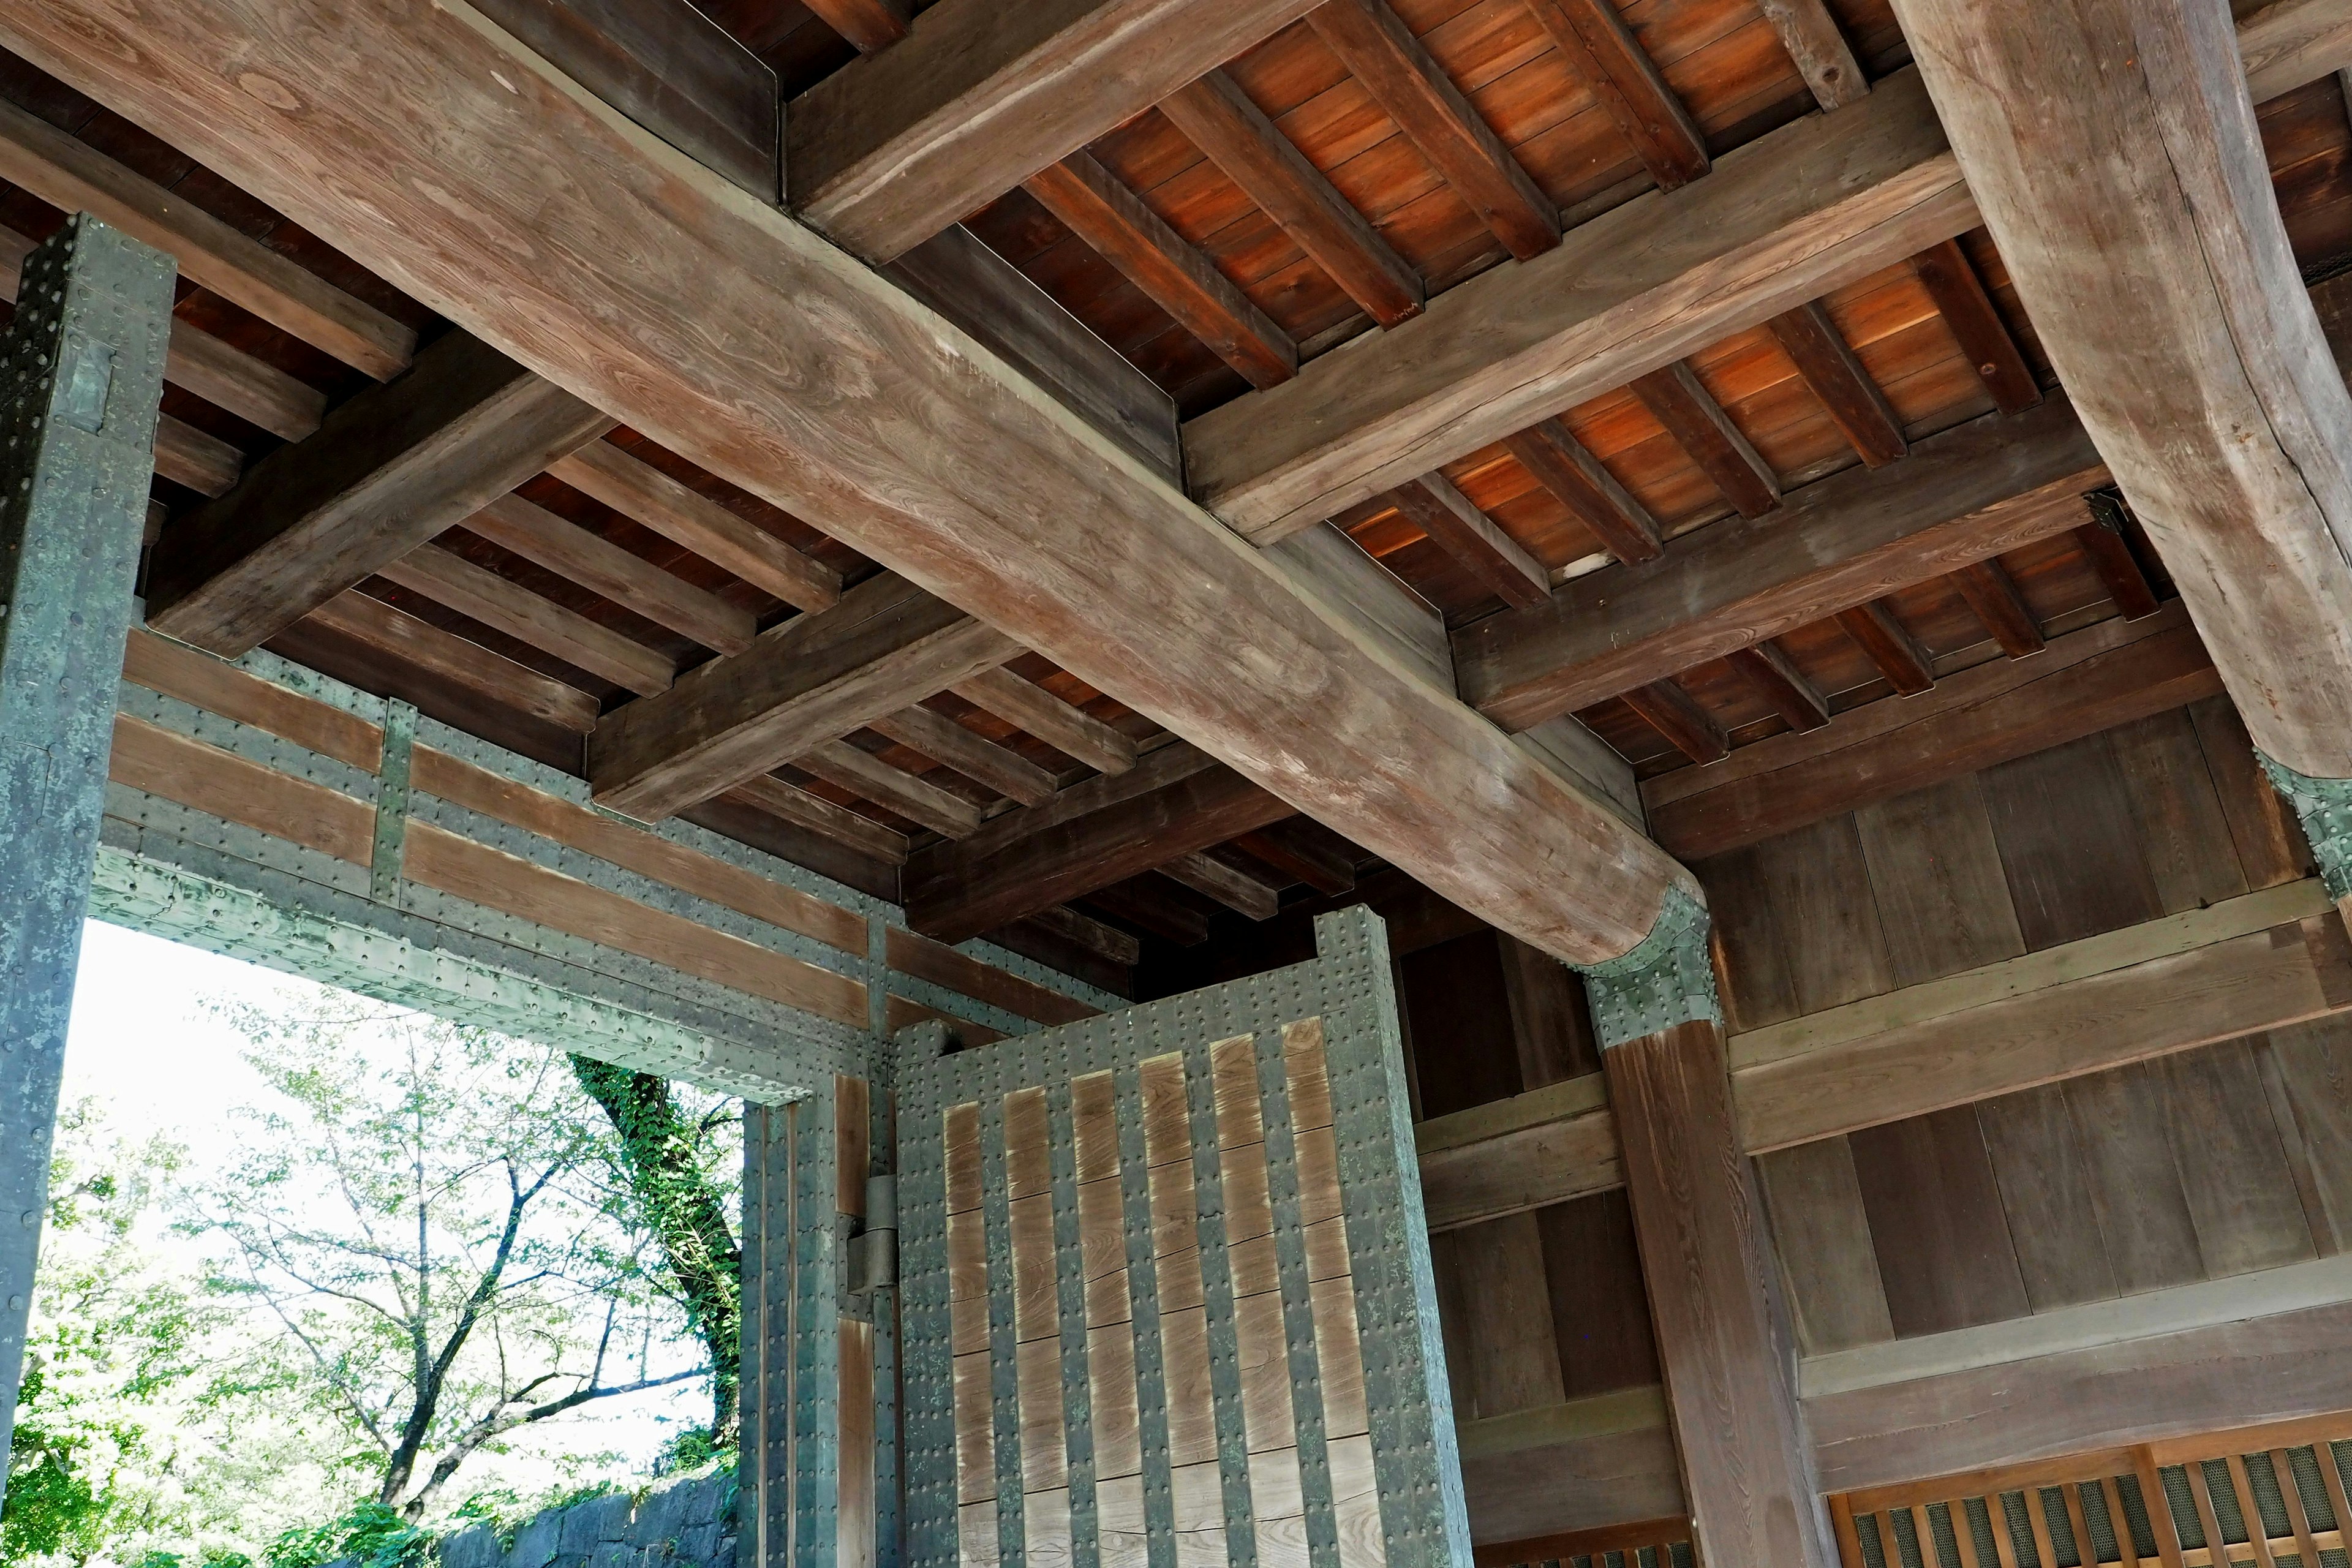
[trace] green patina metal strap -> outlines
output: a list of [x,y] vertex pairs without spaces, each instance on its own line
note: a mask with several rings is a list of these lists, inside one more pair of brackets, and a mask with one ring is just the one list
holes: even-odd
[[400,902],[404,832],[408,816],[413,752],[418,713],[413,705],[394,699],[388,703],[383,731],[382,755],[376,787],[376,807],[371,855],[371,895],[377,902],[396,905]]
[[2278,792],[2294,806],[2314,850],[2327,893],[2337,901],[2352,899],[2352,779],[2314,778],[2278,762],[2256,749],[2256,758]]
[[1710,919],[1705,907],[1681,887],[1669,888],[1657,918],[1643,942],[1619,957],[1578,968],[1585,981],[1589,1002],[1601,1046],[1606,1049],[1693,1021],[1723,1021],[1707,942]]

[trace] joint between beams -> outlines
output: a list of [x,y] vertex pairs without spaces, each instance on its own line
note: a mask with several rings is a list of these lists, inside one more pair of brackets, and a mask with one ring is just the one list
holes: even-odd
[[1691,1022],[1723,1023],[1708,943],[1710,919],[1706,907],[1682,887],[1669,887],[1653,926],[1641,942],[1617,957],[1576,968],[1584,979],[1591,1011],[1601,1047],[1605,1050]]
[[2325,889],[2332,900],[2341,904],[2352,900],[2352,780],[2310,777],[2257,750],[2256,757],[2275,789],[2295,811],[2317,860]]

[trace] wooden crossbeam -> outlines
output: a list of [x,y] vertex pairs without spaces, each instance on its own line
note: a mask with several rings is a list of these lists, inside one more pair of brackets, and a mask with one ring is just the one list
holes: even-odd
[[310,437],[271,453],[228,494],[167,527],[151,559],[148,623],[170,635],[226,656],[242,654],[541,470],[556,457],[593,439],[612,424],[610,418],[463,331],[455,331],[434,343],[407,373],[341,405]]
[[1656,558],[1663,551],[1658,526],[1647,510],[1558,419],[1549,419],[1503,438],[1503,446],[1539,485],[1570,510],[1622,563],[1637,563]]
[[981,812],[975,805],[919,776],[892,766],[848,741],[832,741],[793,758],[793,764],[803,771],[951,839],[968,837],[980,826]]
[[1948,579],[2008,656],[2021,658],[2042,651],[2047,643],[2041,627],[2009,574],[1997,559],[1988,559],[1959,569]]
[[1721,724],[1678,682],[1669,679],[1648,683],[1622,693],[1622,700],[1674,746],[1694,763],[1703,765],[1721,761],[1729,753],[1729,741]]
[[1233,840],[1233,847],[1276,871],[1325,895],[1343,895],[1355,890],[1356,868],[1310,825],[1278,824],[1240,835]]
[[1733,650],[1727,658],[1750,686],[1794,731],[1806,731],[1824,726],[1830,720],[1829,705],[1817,689],[1773,642],[1768,640]]
[[1824,0],[1759,0],[1759,7],[1789,52],[1822,110],[1834,110],[1863,98],[1869,90],[1869,83]]
[[929,708],[919,705],[868,721],[866,727],[1024,805],[1039,805],[1051,798],[1057,787],[1054,775],[1006,747],[996,744]]
[[[1896,8],[1976,197],[2054,368],[2193,613],[2262,752],[2319,778],[2352,777],[2352,403],[2296,270],[2226,11],[2203,0],[2154,0],[2124,12],[2038,7],[2021,14],[1976,0],[1901,0]],[[2131,65],[2116,71],[2082,71],[2077,63],[2122,47]],[[2034,104],[2035,132],[2014,135],[2017,106]]]
[[913,13],[907,0],[813,0],[808,8],[862,53],[873,53],[904,38],[909,31]]
[[[1518,268],[1494,269],[1443,293],[1418,320],[1307,366],[1292,384],[1234,400],[1187,422],[1188,475],[1202,503],[1246,537],[1263,542],[1320,521],[1568,408],[1975,227],[1979,218],[1917,71],[1903,68],[1836,113],[1805,118],[1759,139],[1701,181],[1593,218],[1571,230],[1556,251]],[[2276,0],[2243,15],[2238,39],[2254,100],[2263,101],[2352,63],[2352,21],[2320,0]]]
[[1272,918],[1279,910],[1279,889],[1268,884],[1253,872],[1204,851],[1185,855],[1157,868],[1160,874],[1255,921]]
[[1010,723],[1087,766],[1112,775],[1133,768],[1137,759],[1136,746],[1126,735],[1032,681],[1003,668],[992,668],[955,684],[951,689],[961,698]]
[[1778,478],[1685,362],[1677,362],[1635,379],[1630,385],[1635,398],[1650,412],[1742,516],[1755,519],[1780,504],[1780,491]]
[[1879,598],[1889,592],[2083,524],[2083,494],[2104,481],[2105,468],[2065,401],[2056,399],[2017,417],[1990,415],[1922,441],[1905,460],[1878,469],[1853,468],[1791,493],[1785,506],[1761,521],[1721,522],[1671,542],[1660,559],[1638,567],[1611,568],[1570,581],[1541,606],[1490,617],[1456,632],[1455,667],[1464,697],[1508,729],[1521,729]]
[[356,590],[350,589],[311,610],[300,625],[321,628],[478,695],[493,703],[583,737],[595,726],[599,704],[586,692],[556,680]]
[[[1051,0],[1007,14],[999,0],[945,0],[920,14],[905,37],[831,76],[797,100],[786,118],[786,190],[806,221],[872,262],[890,261],[1297,19],[1313,0],[1152,0],[1143,5],[1099,0]],[[862,28],[880,44],[884,28]]]
[[1433,473],[1400,489],[1394,497],[1400,513],[1486,589],[1509,605],[1522,608],[1546,603],[1549,594],[1549,577],[1542,567],[1444,476]]
[[1916,696],[1931,689],[1936,681],[1927,658],[1887,602],[1881,597],[1838,612],[1835,620],[1900,696]]
[[[1239,550],[1218,522],[945,323],[807,229],[688,161],[567,81],[463,5],[369,10],[326,18],[269,0],[196,0],[131,12],[91,0],[0,13],[0,43],[128,114],[406,290],[688,460],[782,510],[821,519],[828,532],[1235,766],[1246,780],[1534,945],[1572,961],[1610,957],[1641,941],[1682,871],[1619,818],[1292,584],[1278,562]],[[306,113],[289,117],[251,92],[262,78],[303,81]],[[434,102],[394,115],[379,110],[385,80],[433,84]],[[452,136],[498,146],[497,159],[448,160]],[[924,26],[854,68],[863,73],[920,45]],[[693,679],[643,704],[682,704]],[[1238,7],[1204,7],[1213,33]]]

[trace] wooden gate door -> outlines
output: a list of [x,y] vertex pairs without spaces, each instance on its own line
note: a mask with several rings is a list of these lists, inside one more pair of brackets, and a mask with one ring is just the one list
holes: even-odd
[[908,1551],[911,1568],[1468,1568],[1471,1558],[1383,925],[1359,909],[1318,921],[1318,957],[1293,967],[1061,1028],[950,1053],[937,1025],[901,1036],[897,1066]]

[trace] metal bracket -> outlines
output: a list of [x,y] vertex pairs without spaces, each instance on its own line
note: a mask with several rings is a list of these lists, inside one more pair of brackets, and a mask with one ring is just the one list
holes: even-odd
[[1705,907],[1679,886],[1670,887],[1650,931],[1638,945],[1615,958],[1577,968],[1585,980],[1589,1004],[1601,1047],[1607,1049],[1691,1021],[1723,1021],[1708,947],[1709,916]]
[[2352,779],[2314,778],[2278,762],[2256,749],[2256,758],[2279,794],[2295,809],[2318,863],[2324,885],[2331,899],[2339,902],[2352,899]]

